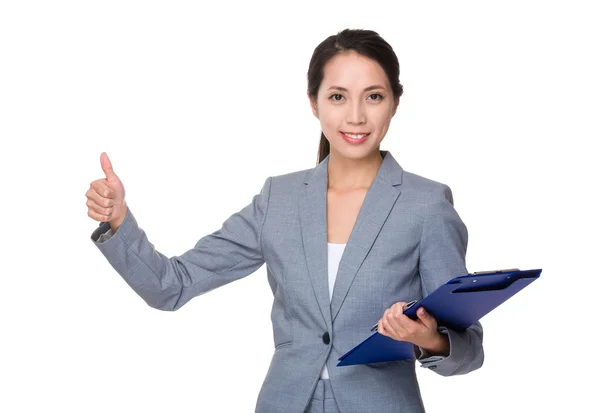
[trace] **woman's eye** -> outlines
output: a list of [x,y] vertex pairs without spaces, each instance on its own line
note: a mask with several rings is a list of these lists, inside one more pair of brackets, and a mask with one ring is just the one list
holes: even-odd
[[378,101],[379,100],[383,99],[383,96],[380,94],[376,93],[369,95],[372,96],[379,96],[379,97]]
[[[341,98],[341,95],[339,94],[334,94],[330,96],[330,99],[335,97],[336,96],[340,96]],[[335,101],[340,101],[337,99],[332,99]]]

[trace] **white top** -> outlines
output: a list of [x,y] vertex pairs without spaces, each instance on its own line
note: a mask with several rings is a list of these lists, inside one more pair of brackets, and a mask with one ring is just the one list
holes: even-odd
[[[332,297],[335,281],[337,274],[340,261],[343,253],[347,243],[341,244],[334,244],[328,242],[328,274],[329,292],[330,302]],[[327,367],[325,364],[321,373],[321,379],[328,379],[329,377]]]

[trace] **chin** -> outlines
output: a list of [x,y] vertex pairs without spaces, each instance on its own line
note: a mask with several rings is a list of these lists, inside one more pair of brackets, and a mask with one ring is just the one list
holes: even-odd
[[341,149],[343,150],[336,149],[336,152],[348,159],[362,159],[370,156],[374,153],[379,153],[378,146],[372,147],[361,146],[359,147],[348,147]]

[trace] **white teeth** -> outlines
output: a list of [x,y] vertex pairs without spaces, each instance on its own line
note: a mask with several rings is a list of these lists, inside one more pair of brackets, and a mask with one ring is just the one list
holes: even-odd
[[345,135],[351,138],[356,139],[360,139],[368,134],[364,134],[356,135],[344,133],[344,135]]

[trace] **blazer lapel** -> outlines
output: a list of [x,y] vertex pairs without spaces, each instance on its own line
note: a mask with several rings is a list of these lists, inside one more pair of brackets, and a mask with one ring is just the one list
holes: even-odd
[[327,249],[327,196],[329,155],[307,174],[304,188],[299,197],[299,211],[304,249],[313,290],[326,324],[331,326],[337,315],[357,272],[372,246],[379,232],[401,192],[397,186],[401,184],[402,170],[389,151],[380,151],[383,161],[373,182],[367,192],[348,241],[340,261],[331,301],[329,297]]

